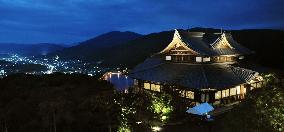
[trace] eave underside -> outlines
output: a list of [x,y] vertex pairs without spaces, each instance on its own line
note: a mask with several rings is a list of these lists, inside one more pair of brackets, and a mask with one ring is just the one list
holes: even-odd
[[136,79],[162,83],[172,85],[176,85],[192,89],[209,89],[207,88],[216,89],[222,89],[236,86],[242,84],[246,83],[255,78],[258,74],[258,73],[247,69],[235,67],[219,64],[189,64],[181,63],[183,64],[169,63],[161,63],[154,66],[142,69],[136,68],[128,75],[131,77]]

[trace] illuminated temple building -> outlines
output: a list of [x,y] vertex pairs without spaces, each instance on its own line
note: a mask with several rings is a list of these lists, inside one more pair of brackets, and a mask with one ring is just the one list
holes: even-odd
[[230,33],[213,33],[193,32],[182,30],[175,30],[175,32],[171,43],[160,52],[155,54],[147,59],[142,63],[136,66],[131,72],[129,76],[135,80],[135,89],[139,91],[148,90],[159,92],[168,89],[178,92],[182,98],[183,97],[195,103],[208,102],[214,105],[222,104],[243,99],[246,92],[255,88],[260,88],[263,84],[262,78],[257,72],[244,68],[231,66],[234,64],[243,59],[247,55],[251,54],[250,50],[244,47],[235,41]]

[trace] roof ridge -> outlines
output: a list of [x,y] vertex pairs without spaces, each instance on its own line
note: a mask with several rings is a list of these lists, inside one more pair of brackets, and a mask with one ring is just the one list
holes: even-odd
[[246,71],[257,72],[250,69],[243,68],[238,66],[235,66],[227,65],[236,69],[248,70]]
[[[238,67],[230,66],[231,69],[234,74],[235,75],[240,79],[246,81],[247,82],[251,80],[252,78],[256,77],[259,73],[255,71],[248,69],[240,67]],[[249,75],[249,78],[243,78],[239,75],[238,74],[236,71],[237,70],[247,71],[251,73],[251,75]],[[242,74],[244,74],[243,72]]]
[[214,49],[218,41],[219,43],[220,40],[219,36],[214,42],[209,45]]
[[231,49],[235,49],[229,42],[227,38],[227,37],[226,33],[222,33],[220,37],[218,37],[218,39],[211,44],[210,44],[213,49],[216,49],[216,45],[217,47],[219,43],[220,44],[221,41],[225,39],[228,43],[227,43],[230,48]]

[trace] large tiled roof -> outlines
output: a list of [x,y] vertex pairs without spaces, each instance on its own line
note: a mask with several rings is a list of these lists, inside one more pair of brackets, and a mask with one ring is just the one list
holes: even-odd
[[172,63],[164,62],[156,58],[149,58],[143,63],[139,65],[134,69],[132,71],[129,75],[131,77],[137,79],[163,83],[174,85],[182,86],[187,88],[198,89],[209,88],[216,89],[220,89],[227,88],[246,83],[255,78],[258,74],[257,72],[243,68],[235,67],[229,65],[219,64],[199,64],[177,63]]
[[225,33],[226,38],[232,47],[236,50],[242,54],[248,54],[252,53],[249,49],[243,46],[237,42],[235,41],[230,33]]
[[[219,55],[237,55],[250,54],[251,52],[250,50],[244,47],[238,43],[233,39],[231,34],[229,33],[218,34],[210,33],[194,32],[190,32],[183,30],[179,30],[178,32],[181,37],[181,40],[191,49],[196,52],[197,52],[202,55],[212,56]],[[224,37],[229,44],[230,44],[231,48],[218,48],[214,47],[218,44],[218,42],[222,40],[222,37]]]

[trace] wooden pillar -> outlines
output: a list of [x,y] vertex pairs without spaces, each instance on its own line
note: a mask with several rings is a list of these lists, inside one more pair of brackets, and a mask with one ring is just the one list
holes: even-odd
[[[236,98],[238,101],[239,97],[237,96],[239,96],[237,92],[237,87],[236,89]],[[240,88],[241,90],[241,85],[239,86]]]
[[231,94],[231,88],[229,88],[229,100],[230,102],[232,97]]
[[201,102],[201,91],[200,90],[196,90],[194,93],[194,98],[195,96],[194,100],[197,102]]
[[210,91],[209,94],[209,101],[210,103],[214,103],[215,101],[215,91]]
[[220,103],[223,103],[223,90],[221,90],[221,94]]

